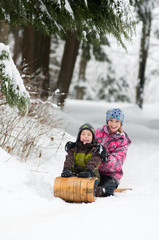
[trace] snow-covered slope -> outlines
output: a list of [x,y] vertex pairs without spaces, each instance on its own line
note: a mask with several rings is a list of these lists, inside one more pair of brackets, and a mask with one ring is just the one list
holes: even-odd
[[[158,124],[159,120],[159,105],[145,105],[143,110],[138,109],[135,105],[85,101],[67,101],[64,111],[59,113],[65,120],[67,126],[66,128],[69,134],[66,133],[61,144],[57,142],[54,149],[48,150],[41,159],[31,159],[30,161],[21,163],[17,159],[12,157],[1,148],[0,151],[0,239],[5,240],[45,240],[58,240],[105,239],[114,240],[118,239],[125,240],[132,239],[157,240],[159,233],[158,225],[159,217],[159,193],[158,189],[159,181],[158,173],[159,163],[158,159],[159,153],[159,128]],[[124,174],[120,186],[123,187],[132,187],[134,191],[129,191],[122,193],[117,193],[113,196],[106,198],[97,198],[94,203],[87,204],[67,203],[53,196],[53,185],[55,177],[60,175],[63,165],[65,155],[64,146],[66,141],[75,139],[77,130],[82,123],[87,122],[91,123],[96,127],[105,124],[105,113],[108,108],[119,106],[124,110],[126,117],[123,127],[133,142],[129,149],[127,158],[123,168]]]

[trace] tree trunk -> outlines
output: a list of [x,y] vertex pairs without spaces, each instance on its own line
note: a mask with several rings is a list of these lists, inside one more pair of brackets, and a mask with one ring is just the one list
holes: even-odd
[[86,76],[85,78],[87,64],[91,57],[90,56],[90,44],[88,40],[85,44],[84,42],[82,46],[82,51],[80,63],[78,79],[77,86],[75,87],[76,89],[76,99],[83,99],[85,92],[85,88],[84,84],[82,87],[82,82],[83,84],[86,80]]
[[80,82],[80,80],[85,81],[86,80],[85,77],[86,69],[88,60],[84,59],[86,58],[81,57],[80,63],[80,67],[78,79]]
[[13,56],[13,60],[16,65],[16,63],[18,58],[21,51],[21,46],[20,48],[21,44],[21,40],[19,34],[20,27],[18,26],[17,25],[14,29],[14,45]]
[[28,68],[29,72],[29,75],[32,75],[34,71],[33,65],[34,55],[34,29],[32,25],[29,25],[24,27],[23,40],[23,49],[22,60],[26,62],[28,64],[29,70]]
[[38,84],[38,92],[40,92],[40,96],[44,99],[48,97],[49,93],[49,71],[50,49],[51,41],[51,37],[44,34],[38,31],[35,31],[35,35],[34,50],[34,65],[33,63],[34,68],[34,72],[37,72],[35,71],[39,70],[37,74],[40,74],[41,72],[42,78],[37,78],[41,80],[40,81]]
[[44,99],[48,97],[49,93],[49,85],[50,81],[49,74],[49,64],[50,56],[49,58],[50,53],[51,39],[51,37],[49,36],[43,36],[43,43],[42,60],[42,71],[44,78],[43,76],[42,89],[41,97]]
[[35,30],[33,26],[29,25],[24,27],[23,44],[23,60],[28,64],[29,68],[29,75],[32,75],[34,79],[31,83],[32,87],[37,89],[38,93],[37,97],[41,97],[44,99],[48,97],[49,93],[49,61],[50,49],[51,37],[47,36],[40,32]]
[[146,21],[143,21],[142,34],[141,38],[140,51],[140,60],[139,65],[138,80],[138,84],[136,90],[136,102],[139,107],[142,108],[143,104],[144,89],[145,81],[145,75],[146,65],[148,54],[149,44],[151,28],[151,12],[148,12],[146,18],[145,16]]
[[43,34],[40,32],[35,30],[34,48],[34,62],[33,64],[34,68],[34,72],[41,68],[42,64],[42,60],[43,46]]
[[85,80],[85,75],[87,63],[88,61],[84,58],[81,56],[80,64],[80,68],[79,73],[78,80],[76,88],[76,99],[83,99],[83,98],[85,91],[84,92],[85,88],[84,86],[80,86],[80,82],[85,82],[86,78]]
[[59,98],[59,102],[62,106],[64,104],[64,100],[66,99],[70,85],[72,77],[75,64],[78,53],[80,42],[77,38],[75,33],[68,32],[67,34],[65,46],[63,56],[61,65],[61,69],[59,75],[57,83],[57,87],[61,92],[62,93]]
[[1,21],[0,24],[0,42],[4,43],[5,44],[9,43],[8,42],[9,28],[10,28],[8,24],[5,23],[5,21]]

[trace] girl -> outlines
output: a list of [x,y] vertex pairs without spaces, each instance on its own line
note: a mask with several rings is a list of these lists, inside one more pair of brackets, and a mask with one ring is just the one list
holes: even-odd
[[113,195],[114,191],[118,186],[121,178],[123,175],[122,166],[125,160],[127,154],[128,146],[129,146],[131,142],[126,132],[123,131],[121,127],[123,123],[124,119],[124,114],[122,110],[118,108],[114,108],[112,109],[107,111],[106,114],[106,125],[97,129],[96,130],[95,136],[96,140],[100,143],[106,148],[107,152],[107,157],[105,161],[102,161],[99,167],[100,178],[100,182],[97,188],[96,189],[96,196],[108,196]]

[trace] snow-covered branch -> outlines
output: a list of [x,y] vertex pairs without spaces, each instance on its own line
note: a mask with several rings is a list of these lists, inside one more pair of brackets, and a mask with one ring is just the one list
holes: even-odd
[[10,51],[8,46],[7,46],[2,43],[0,43],[0,70],[1,90],[3,94],[4,94],[8,103],[10,107],[17,107],[20,112],[23,113],[27,113],[29,108],[30,102],[30,98],[29,94],[26,90],[19,72],[16,67],[12,59]]

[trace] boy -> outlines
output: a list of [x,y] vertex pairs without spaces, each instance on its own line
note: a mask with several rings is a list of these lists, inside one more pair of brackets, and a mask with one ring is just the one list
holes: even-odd
[[[76,142],[69,142],[67,143],[65,148],[68,154],[66,155],[66,159],[64,163],[64,168],[61,175],[63,177],[68,177],[75,176],[83,178],[96,177],[99,179],[99,175],[98,168],[101,162],[101,156],[100,152],[102,146],[98,143],[96,142],[95,137],[95,130],[92,125],[88,124],[90,123],[84,123],[79,129]],[[102,150],[103,152],[103,147]]]

